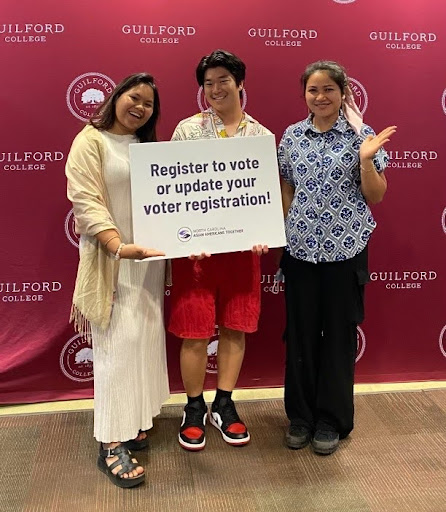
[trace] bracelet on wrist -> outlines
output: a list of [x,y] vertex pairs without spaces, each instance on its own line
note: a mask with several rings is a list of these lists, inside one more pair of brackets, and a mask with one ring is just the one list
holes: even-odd
[[121,258],[120,253],[121,255],[122,248],[127,244],[121,243],[118,248],[115,254],[114,255],[115,260],[119,260]]
[[360,165],[360,171],[363,173],[370,173],[375,171],[376,172],[374,165],[372,163],[372,167],[370,169],[366,169],[361,163]]
[[117,238],[121,238],[120,237],[119,235],[115,235],[111,237],[105,242],[104,247],[107,248],[108,243],[113,240]]

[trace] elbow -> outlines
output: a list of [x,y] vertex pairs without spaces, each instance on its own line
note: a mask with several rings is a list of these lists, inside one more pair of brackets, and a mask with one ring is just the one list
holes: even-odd
[[384,196],[377,196],[369,199],[368,202],[373,205],[379,204],[382,201],[383,197]]
[[385,191],[385,190],[381,192],[377,192],[373,194],[369,194],[369,195],[366,199],[368,203],[374,205],[378,204],[384,199]]
[[365,190],[363,188],[362,192],[367,202],[368,203],[374,205],[380,203],[383,199],[386,193],[387,189],[387,183],[382,182],[381,186],[377,187],[369,188]]

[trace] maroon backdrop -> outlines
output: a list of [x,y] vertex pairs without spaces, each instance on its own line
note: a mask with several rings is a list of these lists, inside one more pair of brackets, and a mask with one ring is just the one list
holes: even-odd
[[[0,404],[86,397],[92,396],[92,353],[67,323],[78,257],[69,204],[65,195],[64,163],[72,140],[99,101],[124,76],[143,69],[155,75],[161,92],[162,107],[161,140],[167,140],[177,122],[197,111],[194,69],[201,56],[221,47],[239,54],[247,64],[248,112],[273,131],[279,139],[286,126],[306,116],[306,110],[299,87],[299,76],[306,64],[321,58],[338,60],[349,70],[353,90],[369,124],[378,131],[389,124],[398,124],[398,132],[387,148],[392,157],[387,174],[390,187],[384,202],[373,209],[379,225],[370,244],[372,281],[368,286],[366,320],[358,332],[357,382],[446,379],[446,182],[445,163],[446,96],[445,37],[446,4],[441,0],[314,0],[306,2],[230,0],[218,5],[198,0],[134,0],[132,4],[81,0],[57,4],[48,0],[3,0],[0,10],[0,47],[3,73],[0,94],[3,127],[0,154],[1,219],[0,240]],[[273,286],[274,262],[270,255],[263,260],[263,311],[258,333],[249,337],[246,358],[239,383],[241,387],[282,385],[284,352],[281,336],[284,325],[283,289]],[[178,364],[179,340],[167,339],[172,391],[181,389]],[[213,379],[215,343],[209,347],[209,386]]]

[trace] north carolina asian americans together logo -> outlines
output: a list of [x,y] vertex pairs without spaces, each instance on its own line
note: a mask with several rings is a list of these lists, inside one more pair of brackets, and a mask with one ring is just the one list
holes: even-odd
[[190,228],[186,227],[182,227],[178,230],[177,234],[177,238],[182,242],[187,242],[191,240],[192,236],[192,232]]

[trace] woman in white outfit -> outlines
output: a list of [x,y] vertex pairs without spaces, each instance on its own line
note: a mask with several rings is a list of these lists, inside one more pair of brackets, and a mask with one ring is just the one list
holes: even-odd
[[68,198],[72,201],[77,231],[80,235],[80,259],[73,300],[71,319],[78,331],[92,338],[94,359],[94,436],[100,443],[98,466],[119,487],[132,487],[143,482],[145,477],[144,471],[130,451],[145,448],[148,444],[146,431],[152,427],[152,418],[158,414],[169,393],[167,374],[163,317],[163,306],[165,275],[165,261],[136,262],[132,261],[165,254],[160,251],[139,246],[133,243],[129,159],[129,143],[156,141],[156,125],[160,111],[159,95],[152,76],[144,73],[130,75],[120,83],[84,129],[75,138],[67,160]]

